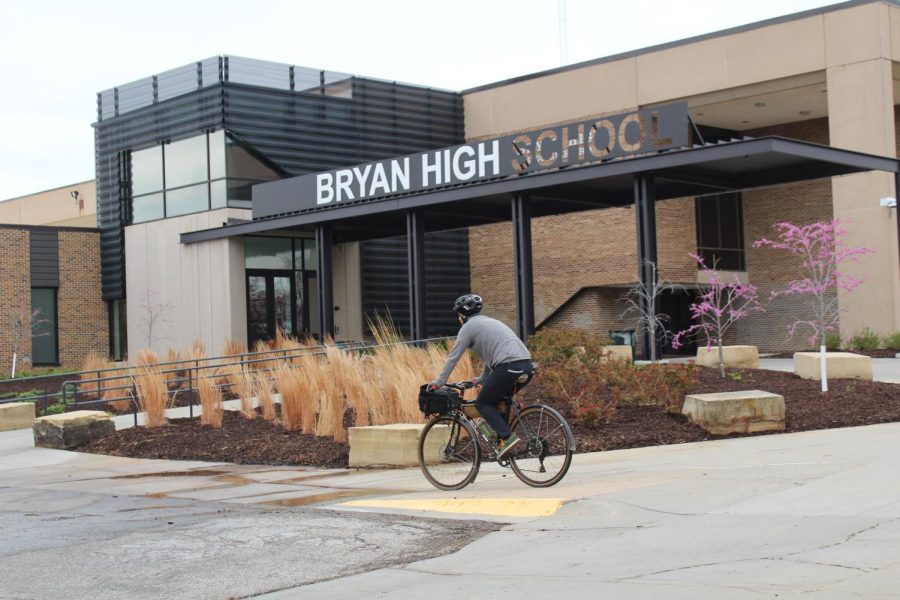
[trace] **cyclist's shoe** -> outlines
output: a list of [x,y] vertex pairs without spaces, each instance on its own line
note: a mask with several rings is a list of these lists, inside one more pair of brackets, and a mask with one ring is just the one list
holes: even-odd
[[497,458],[500,459],[506,456],[516,444],[520,443],[520,439],[514,432],[511,435],[504,439],[500,440],[497,447],[498,451]]

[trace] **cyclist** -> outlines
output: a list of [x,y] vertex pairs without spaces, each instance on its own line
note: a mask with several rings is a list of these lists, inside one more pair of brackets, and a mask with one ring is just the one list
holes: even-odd
[[497,404],[515,390],[516,386],[521,388],[530,381],[535,372],[530,353],[525,345],[508,326],[498,320],[482,315],[483,303],[481,296],[469,293],[459,297],[455,302],[453,308],[458,315],[461,326],[456,341],[439,376],[430,385],[430,389],[436,389],[444,385],[464,352],[470,347],[484,363],[484,372],[471,383],[482,386],[474,405],[498,435],[498,458],[505,456],[520,440],[516,434],[511,432],[507,423],[497,409]]

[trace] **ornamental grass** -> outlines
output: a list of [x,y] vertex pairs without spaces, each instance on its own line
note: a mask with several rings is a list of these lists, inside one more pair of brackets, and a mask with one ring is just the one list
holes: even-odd
[[[138,364],[134,378],[134,384],[137,394],[137,401],[139,410],[145,413],[147,427],[150,428],[164,425],[167,421],[165,413],[168,403],[168,391],[165,378],[157,364],[153,363]],[[144,359],[151,358],[145,355]]]
[[200,420],[202,425],[212,427],[217,429],[221,428],[224,414],[223,396],[221,391],[216,382],[214,375],[207,370],[197,379],[197,389],[200,400],[201,408]]

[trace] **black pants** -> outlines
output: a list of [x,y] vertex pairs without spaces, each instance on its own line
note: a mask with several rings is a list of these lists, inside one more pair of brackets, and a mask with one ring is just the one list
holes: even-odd
[[[475,403],[476,408],[502,440],[511,434],[507,421],[497,410],[497,405],[502,399],[511,395],[516,389],[520,389],[530,381],[534,373],[534,368],[531,360],[528,359],[501,364],[495,367],[484,382]],[[520,381],[521,377],[525,381]]]

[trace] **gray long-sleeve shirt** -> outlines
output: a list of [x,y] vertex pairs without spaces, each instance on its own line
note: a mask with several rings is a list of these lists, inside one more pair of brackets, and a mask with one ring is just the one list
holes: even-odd
[[445,383],[465,351],[471,348],[484,363],[485,369],[477,381],[482,382],[494,367],[504,363],[532,358],[525,345],[508,326],[498,320],[482,315],[476,315],[467,319],[459,331],[456,342],[448,357],[441,373],[433,383],[440,386]]

